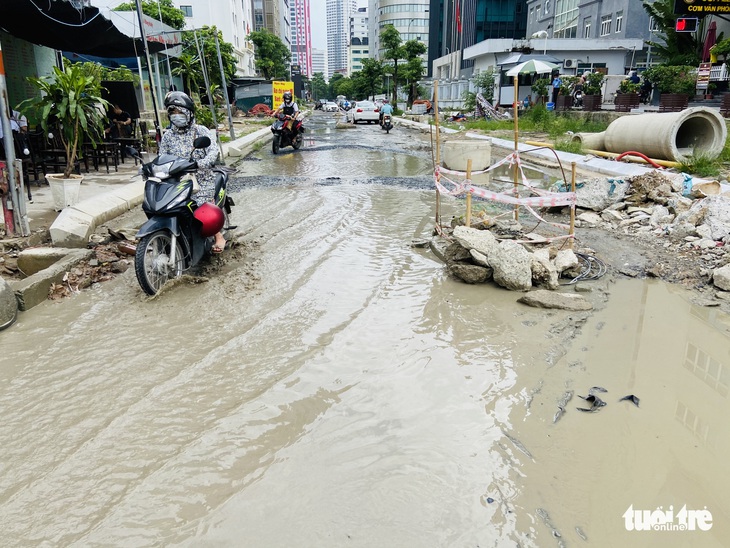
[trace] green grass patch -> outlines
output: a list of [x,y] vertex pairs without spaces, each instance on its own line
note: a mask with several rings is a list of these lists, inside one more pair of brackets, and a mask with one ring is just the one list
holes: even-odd
[[570,139],[556,139],[554,145],[555,150],[571,153],[578,154],[583,154],[582,143],[578,141],[574,141]]
[[680,163],[679,169],[683,172],[702,177],[716,177],[720,174],[722,162],[718,159],[714,160],[702,155],[695,155]]

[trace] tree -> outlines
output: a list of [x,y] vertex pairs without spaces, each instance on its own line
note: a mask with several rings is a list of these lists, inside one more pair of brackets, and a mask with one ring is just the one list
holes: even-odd
[[183,80],[183,85],[185,90],[189,95],[193,92],[198,92],[202,78],[202,69],[199,58],[188,53],[182,53],[179,57],[173,59],[174,66],[172,70],[173,75],[180,76]]
[[406,58],[406,53],[403,48],[400,34],[393,25],[386,25],[381,32],[381,42],[385,51],[384,58],[392,61],[391,70],[393,78],[393,105],[397,105],[398,70],[398,60]]
[[331,98],[335,98],[338,94],[336,91],[338,87],[337,82],[345,78],[343,74],[339,73],[335,73],[330,77],[329,84],[329,94]]
[[369,98],[375,95],[377,89],[379,89],[382,85],[382,79],[384,72],[384,66],[377,60],[368,58],[362,60],[363,69],[359,73],[357,81],[358,81],[358,88],[361,88],[363,97]]
[[291,58],[291,54],[289,50],[277,36],[269,32],[265,28],[260,31],[255,31],[249,34],[247,39],[254,43],[255,48],[256,66],[263,77],[270,80],[277,78],[284,78],[288,76],[289,64]]
[[700,63],[703,46],[701,38],[704,34],[704,19],[696,33],[682,32],[675,32],[675,23],[677,17],[674,13],[674,0],[656,0],[652,3],[648,0],[643,0],[643,6],[645,10],[654,20],[658,29],[656,33],[662,42],[647,41],[658,56],[662,58],[667,65],[689,65],[696,66]]
[[354,83],[352,79],[347,77],[342,76],[339,78],[334,78],[335,75],[333,75],[331,85],[333,96],[343,95],[349,98],[353,98],[356,92]]
[[407,63],[403,70],[403,78],[407,81],[409,88],[408,105],[412,105],[413,101],[417,98],[417,82],[423,77],[425,70],[423,62],[420,56],[426,52],[426,46],[422,43],[416,40],[408,40],[402,47]]
[[[172,4],[172,0],[142,0],[141,5],[143,14],[158,21],[161,13],[162,22],[175,29],[179,30],[184,28],[185,24],[185,17],[183,12]],[[114,11],[136,11],[137,7],[136,2],[130,2],[121,4],[115,8]]]
[[[221,33],[215,26],[211,27],[205,26],[196,32],[191,31],[183,31],[182,35],[183,47],[184,52],[190,53],[197,52],[196,42],[195,37],[196,33],[200,44],[208,74],[209,82],[212,84],[224,85],[221,80],[215,37],[217,34],[221,53],[221,57],[226,80],[229,81],[234,77],[236,69],[236,60],[233,54],[233,45],[224,41]],[[204,83],[204,78],[202,82],[199,79],[198,84]]]
[[312,91],[313,99],[318,100],[316,99],[327,98],[328,93],[329,89],[324,77],[323,73],[315,73],[312,77],[311,81],[312,83]]

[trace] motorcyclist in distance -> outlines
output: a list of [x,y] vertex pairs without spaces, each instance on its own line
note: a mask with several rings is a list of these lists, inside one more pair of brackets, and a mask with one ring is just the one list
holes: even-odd
[[292,93],[288,91],[283,93],[283,102],[273,114],[275,118],[281,113],[288,117],[285,127],[288,131],[292,131],[294,120],[299,111],[297,103],[293,101]]
[[384,114],[388,114],[392,116],[394,110],[392,106],[393,105],[390,105],[387,99],[383,99],[383,104],[380,109],[379,120],[380,125],[382,126]]
[[[217,159],[219,151],[215,134],[204,126],[195,123],[195,104],[187,94],[179,91],[170,91],[163,100],[172,126],[164,134],[160,143],[159,154],[169,154],[182,158],[191,158],[197,162],[198,168],[196,176],[200,189],[193,198],[199,206],[207,202],[214,202],[215,180],[215,175],[212,168]],[[213,253],[221,253],[225,247],[226,241],[220,231],[215,236],[215,243],[212,249]],[[211,140],[211,144],[206,150],[194,149],[193,143],[196,138],[206,136]]]

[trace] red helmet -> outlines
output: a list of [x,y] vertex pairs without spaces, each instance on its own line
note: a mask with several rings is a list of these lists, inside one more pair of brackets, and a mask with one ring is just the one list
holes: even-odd
[[202,223],[202,227],[201,232],[204,237],[209,237],[214,235],[220,231],[223,227],[225,222],[225,217],[222,209],[210,203],[205,203],[194,210],[194,217]]

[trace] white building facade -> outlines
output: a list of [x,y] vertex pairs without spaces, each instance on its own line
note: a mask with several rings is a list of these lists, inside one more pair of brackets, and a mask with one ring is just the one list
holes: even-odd
[[357,71],[361,71],[363,67],[362,60],[369,57],[369,35],[368,20],[369,22],[367,7],[361,7],[350,17],[349,34],[350,38],[348,48],[348,76]]
[[254,48],[252,43],[246,39],[247,35],[254,30],[253,17],[253,3],[249,0],[175,0],[174,5],[184,13],[186,22],[186,29],[194,29],[206,26],[214,26],[220,30],[225,41],[233,45],[233,54],[236,60],[236,76],[243,77],[250,77],[255,75],[255,67]]
[[328,71],[327,78],[331,77],[335,72],[347,74],[348,68],[348,54],[350,17],[357,11],[357,0],[327,0],[326,8],[327,28]]
[[[372,57],[383,60],[384,50],[379,38],[382,30],[387,25],[393,25],[398,30],[403,41],[416,40],[423,43],[428,51],[429,33],[429,0],[412,0],[408,2],[393,0],[369,0],[368,4],[369,20],[369,44]],[[424,62],[427,57],[424,53]]]

